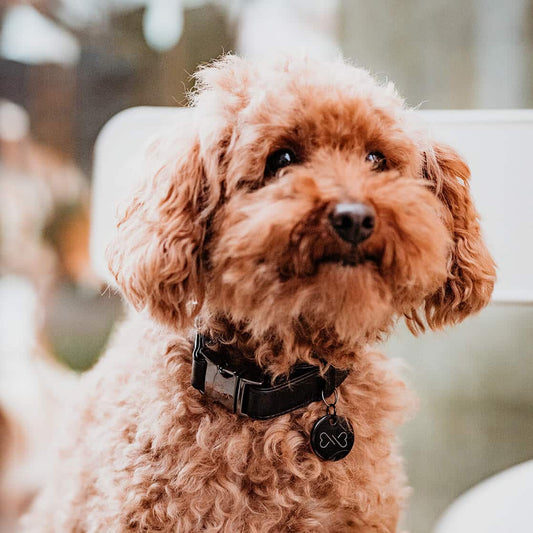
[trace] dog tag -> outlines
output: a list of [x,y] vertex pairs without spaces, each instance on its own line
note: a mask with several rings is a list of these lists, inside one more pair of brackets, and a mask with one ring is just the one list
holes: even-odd
[[314,453],[320,458],[327,461],[337,461],[346,457],[353,447],[354,441],[354,433],[350,422],[345,418],[336,414],[327,414],[315,422],[310,435],[311,446]]

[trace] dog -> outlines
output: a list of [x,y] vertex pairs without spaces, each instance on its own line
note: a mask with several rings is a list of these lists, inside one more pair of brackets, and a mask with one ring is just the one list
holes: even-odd
[[199,70],[190,121],[149,148],[149,175],[118,223],[118,235],[108,250],[110,269],[132,310],[115,335],[109,349],[80,385],[80,396],[61,442],[56,473],[26,518],[26,531],[97,532],[395,532],[408,489],[394,432],[412,405],[412,396],[387,359],[368,347],[386,337],[398,320],[404,319],[413,333],[455,324],[488,304],[495,280],[495,265],[482,239],[478,216],[469,193],[469,167],[453,149],[433,141],[390,83],[381,86],[365,71],[347,63],[291,58],[252,63],[230,54]]

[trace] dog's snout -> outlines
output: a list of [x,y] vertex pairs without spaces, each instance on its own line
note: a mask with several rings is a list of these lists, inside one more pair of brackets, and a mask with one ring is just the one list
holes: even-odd
[[335,206],[329,217],[331,225],[337,234],[344,240],[355,245],[369,238],[374,229],[375,223],[375,211],[371,206],[360,203],[340,203]]

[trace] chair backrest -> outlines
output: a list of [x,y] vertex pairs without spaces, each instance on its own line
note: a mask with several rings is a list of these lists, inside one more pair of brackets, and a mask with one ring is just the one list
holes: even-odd
[[[472,171],[472,188],[474,199],[482,217],[482,225],[488,245],[498,263],[498,279],[492,301],[507,302],[533,302],[533,199],[533,171],[527,161],[529,150],[533,150],[533,110],[485,110],[447,111],[418,111],[430,125],[435,138],[451,145],[465,157]],[[96,143],[93,191],[91,237],[91,258],[94,269],[102,278],[113,283],[106,265],[104,251],[115,230],[117,204],[124,202],[141,177],[134,171],[140,164],[143,148],[155,134],[167,127],[178,124],[190,110],[182,108],[138,107],[121,112],[108,122],[101,132]]]

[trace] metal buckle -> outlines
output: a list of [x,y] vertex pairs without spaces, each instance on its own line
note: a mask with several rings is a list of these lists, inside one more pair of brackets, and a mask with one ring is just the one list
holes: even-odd
[[260,385],[263,383],[240,377],[236,372],[225,369],[215,364],[206,357],[207,366],[205,376],[205,393],[223,405],[229,410],[237,414],[247,416],[242,411],[244,395],[246,385]]
[[216,364],[207,357],[203,351],[205,345],[203,337],[197,333],[195,340],[194,351],[194,357],[202,356],[206,363],[205,380],[204,389],[206,394],[223,405],[229,410],[240,415],[245,415],[242,411],[244,395],[246,385],[261,385],[262,381],[256,381],[244,378],[240,376],[235,372],[224,368]]
[[228,409],[235,413],[235,400],[239,382],[238,376],[234,373],[221,368],[206,358],[207,366],[205,376],[205,393],[222,404]]

